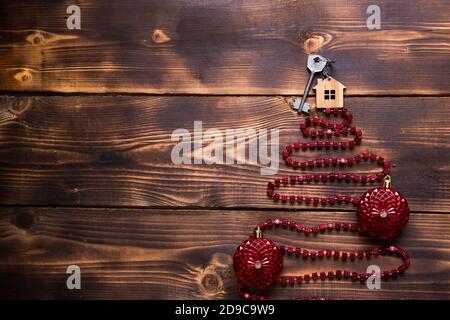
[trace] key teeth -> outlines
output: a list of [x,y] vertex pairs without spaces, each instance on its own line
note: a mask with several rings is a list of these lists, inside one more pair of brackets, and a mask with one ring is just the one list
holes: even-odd
[[299,111],[300,106],[301,102],[299,99],[295,99],[292,104],[291,106],[292,108],[293,109],[297,111]]
[[303,112],[307,114],[309,114],[309,113],[311,109],[310,105],[308,103],[304,103],[304,104],[301,110],[299,110],[299,112]]

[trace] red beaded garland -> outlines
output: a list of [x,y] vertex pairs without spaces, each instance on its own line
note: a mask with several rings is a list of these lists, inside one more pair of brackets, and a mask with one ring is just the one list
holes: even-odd
[[[333,229],[347,231],[364,233],[370,236],[385,239],[394,236],[404,228],[409,218],[409,209],[406,199],[398,192],[390,187],[390,162],[373,153],[365,152],[346,158],[329,157],[300,161],[291,157],[291,153],[296,150],[333,149],[351,149],[362,142],[362,131],[351,124],[353,118],[346,108],[342,109],[325,109],[325,116],[340,116],[344,119],[341,123],[330,123],[326,118],[308,117],[301,122],[300,127],[303,136],[311,138],[309,142],[298,142],[288,145],[282,153],[287,165],[299,170],[312,169],[316,167],[339,167],[352,166],[364,161],[375,161],[381,168],[380,173],[369,175],[350,174],[342,171],[314,174],[299,174],[275,180],[267,184],[267,195],[276,201],[293,204],[333,205],[342,202],[351,203],[358,207],[357,213],[359,224],[335,222],[308,227],[286,219],[267,220],[259,224],[258,230],[263,230],[274,226],[297,231],[306,235],[322,233]],[[238,290],[245,299],[265,299],[259,291],[276,282],[284,286],[292,286],[320,280],[346,279],[364,283],[372,274],[353,272],[347,270],[323,271],[294,276],[280,276],[283,265],[283,255],[312,260],[319,259],[354,260],[390,253],[396,254],[404,262],[397,268],[383,271],[381,275],[382,279],[395,278],[410,266],[409,255],[403,249],[393,246],[353,252],[326,249],[317,251],[286,246],[277,246],[273,241],[263,238],[262,233],[257,232],[237,248],[233,258],[233,265],[238,281]],[[289,185],[311,183],[341,182],[341,181],[365,184],[383,180],[383,186],[369,190],[361,197],[340,194],[326,197],[281,194],[275,189]],[[355,137],[347,141],[332,140],[336,137],[353,135]],[[320,299],[315,296],[308,299]]]
[[[379,255],[394,254],[402,259],[402,263],[399,267],[381,272],[381,278],[385,280],[396,277],[404,272],[410,265],[410,255],[400,247],[391,246],[350,252],[329,249],[316,251],[288,246],[278,246],[272,241],[262,237],[262,231],[273,226],[291,230],[308,235],[314,229],[313,233],[323,233],[334,229],[355,232],[362,232],[356,224],[336,222],[309,227],[305,227],[295,222],[284,219],[268,219],[257,226],[259,236],[250,236],[248,240],[240,244],[233,255],[233,265],[238,281],[238,291],[244,299],[261,300],[266,299],[259,291],[277,282],[282,286],[302,285],[312,281],[341,279],[363,283],[373,274],[353,272],[346,270],[334,270],[315,272],[293,276],[280,276],[283,265],[283,255],[306,259],[330,259],[346,261],[348,259],[352,261]],[[316,297],[310,297],[302,299],[323,299]]]
[[[299,124],[303,136],[311,138],[309,142],[298,142],[288,145],[282,153],[287,165],[299,170],[311,169],[318,167],[329,167],[340,168],[337,172],[310,174],[301,174],[293,175],[272,181],[267,184],[267,195],[275,201],[284,203],[326,206],[344,202],[359,206],[357,218],[363,225],[363,230],[369,235],[380,238],[388,238],[393,236],[403,229],[408,222],[409,210],[406,200],[402,195],[393,189],[385,188],[376,188],[365,193],[363,197],[346,194],[338,194],[333,196],[321,197],[296,194],[284,194],[276,191],[279,188],[290,185],[310,183],[349,182],[367,184],[383,181],[385,177],[389,175],[391,163],[375,153],[363,152],[347,158],[326,157],[303,161],[291,158],[291,153],[296,150],[329,149],[340,149],[352,148],[362,142],[362,130],[350,124],[353,118],[346,108],[330,110],[325,110],[325,116],[329,118],[332,114],[336,117],[340,115],[344,120],[340,123],[331,123],[325,118],[307,117]],[[353,166],[363,161],[373,161],[382,168],[377,174],[367,175],[352,174],[341,171],[345,166]],[[381,219],[377,214],[377,209],[385,207],[390,210],[386,219]],[[346,141],[333,140],[333,137],[348,136],[353,135],[353,139]],[[312,125],[321,129],[309,129]],[[316,141],[317,137],[325,140]]]

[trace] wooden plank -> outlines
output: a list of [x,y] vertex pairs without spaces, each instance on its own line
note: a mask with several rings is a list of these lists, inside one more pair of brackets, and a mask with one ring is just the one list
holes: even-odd
[[[280,129],[280,147],[300,140],[298,126],[300,118],[281,97],[179,97],[85,96],[41,96],[37,97],[2,97],[0,101],[0,203],[7,205],[24,205],[162,207],[223,207],[278,208],[282,206],[269,200],[265,193],[266,183],[274,178],[292,174],[294,170],[281,163],[279,173],[274,176],[261,176],[260,169],[268,166],[245,159],[245,164],[173,164],[171,157],[172,149],[178,141],[171,141],[171,133],[178,128],[186,128],[193,136],[193,122],[203,120],[203,130],[217,128],[224,134],[227,129],[251,128],[258,129]],[[324,153],[348,156],[366,151],[375,152],[392,162],[393,185],[404,193],[414,211],[448,211],[450,204],[449,190],[450,170],[445,161],[449,157],[450,113],[450,97],[436,98],[351,98],[346,101],[354,115],[354,123],[364,130],[363,143],[353,151]],[[316,183],[296,190],[305,195],[330,195],[340,193],[360,194],[369,188],[359,183]],[[379,167],[364,165],[353,167],[352,172],[378,172]],[[300,152],[299,157],[315,158],[322,153]],[[352,209],[342,205],[341,209]]]
[[[351,213],[319,212],[304,212],[296,214],[273,211],[172,210],[48,208],[5,208],[0,215],[0,248],[2,255],[0,262],[0,298],[7,298],[53,298],[187,299],[238,298],[235,288],[236,282],[232,266],[232,254],[239,243],[247,238],[256,224],[270,217],[285,217],[298,220],[306,225],[330,221],[354,221]],[[276,287],[270,291],[270,297],[288,299],[298,296],[317,295],[332,299],[450,299],[450,237],[450,214],[414,214],[404,233],[395,241],[396,245],[403,247],[411,253],[411,265],[406,274],[393,281],[383,282],[380,290],[368,290],[364,285],[343,281],[327,281],[286,289]],[[328,248],[342,250],[357,250],[380,245],[375,241],[348,232],[328,233],[308,237],[292,232],[273,230],[265,234],[279,244],[288,244],[310,249]],[[347,268],[361,272],[370,264],[376,264],[383,268],[392,268],[400,262],[391,256],[354,263],[344,264],[330,260],[304,261],[300,263],[292,258],[285,258],[285,274],[294,274],[342,268]],[[81,268],[82,290],[66,290],[66,267],[75,263]]]
[[131,2],[116,0],[84,1],[81,5],[81,30],[68,30],[66,26],[67,4],[63,1],[27,1],[1,3],[0,9],[0,90],[7,91],[177,93],[216,94],[301,94],[307,78],[305,53],[320,51],[324,55],[337,61],[334,76],[346,85],[348,95],[432,95],[449,94],[450,80],[447,74],[450,66],[449,53],[450,36],[448,18],[450,4],[447,0],[378,1],[381,11],[381,30],[369,30],[365,24],[369,15],[365,12],[372,1],[299,1],[231,1],[213,0],[205,2],[197,1],[158,1],[138,0]]

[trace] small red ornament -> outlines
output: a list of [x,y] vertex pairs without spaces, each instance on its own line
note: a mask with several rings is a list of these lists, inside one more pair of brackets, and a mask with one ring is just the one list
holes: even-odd
[[386,239],[394,236],[404,229],[409,219],[409,208],[406,200],[401,193],[390,187],[391,179],[388,174],[383,180],[383,186],[369,190],[360,198],[357,214],[362,232],[370,236],[382,239]]
[[239,282],[244,285],[254,289],[263,289],[270,285],[278,280],[282,270],[283,264],[283,257],[280,249],[273,241],[263,238],[260,228],[257,228],[254,235],[249,237],[247,241],[242,242],[235,251],[233,259],[233,267]]

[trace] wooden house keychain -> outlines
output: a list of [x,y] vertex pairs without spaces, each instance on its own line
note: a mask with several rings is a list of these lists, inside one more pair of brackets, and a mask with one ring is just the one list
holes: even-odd
[[[340,270],[293,276],[281,276],[284,255],[314,259],[339,259],[352,261],[379,255],[393,254],[401,258],[402,264],[396,268],[384,271],[381,275],[383,279],[395,278],[406,270],[410,264],[409,255],[405,250],[394,246],[389,246],[354,252],[325,249],[314,251],[289,246],[277,245],[272,241],[263,237],[263,230],[274,228],[294,231],[305,234],[316,234],[339,230],[355,232],[375,238],[385,240],[393,237],[403,230],[409,219],[409,206],[403,195],[391,187],[390,163],[381,156],[368,152],[358,153],[346,158],[329,157],[304,160],[293,158],[293,151],[322,150],[328,151],[353,149],[362,142],[362,130],[351,124],[354,116],[344,107],[343,98],[344,85],[330,76],[327,67],[333,62],[319,55],[309,55],[307,66],[311,73],[301,100],[295,100],[292,107],[299,112],[308,114],[311,108],[305,101],[316,74],[322,73],[326,79],[319,79],[316,87],[316,110],[323,112],[324,116],[305,117],[300,124],[300,129],[304,138],[309,138],[309,141],[301,141],[290,144],[281,152],[286,164],[298,172],[289,176],[275,179],[267,184],[267,196],[274,201],[290,206],[297,205],[331,206],[337,203],[348,203],[356,206],[358,223],[336,222],[328,222],[314,226],[305,226],[293,220],[277,218],[264,221],[257,226],[254,233],[237,247],[233,257],[233,265],[238,281],[238,291],[245,299],[264,299],[261,290],[278,281],[282,286],[300,284],[318,280],[347,279],[364,283],[372,274],[352,272],[348,270]],[[288,186],[299,185],[303,186],[314,183],[338,183],[343,181],[372,185],[381,182],[381,186],[373,187],[361,196],[353,196],[346,194],[340,194],[322,197],[299,194],[285,194],[277,190]],[[368,160],[380,167],[380,172],[375,175],[365,175],[344,173],[342,168],[355,166]],[[319,167],[332,169],[327,173],[302,173],[307,169],[311,170]],[[330,119],[341,117],[343,122],[337,123]],[[335,140],[342,137],[347,140]]]

